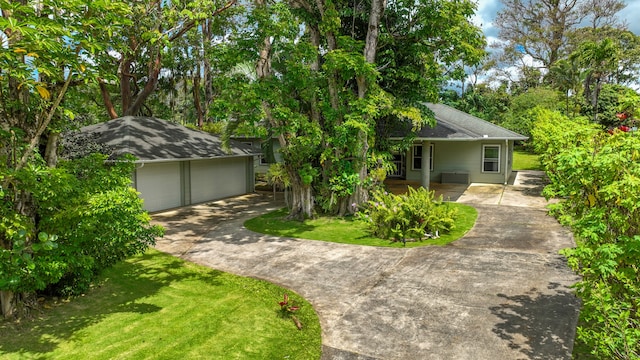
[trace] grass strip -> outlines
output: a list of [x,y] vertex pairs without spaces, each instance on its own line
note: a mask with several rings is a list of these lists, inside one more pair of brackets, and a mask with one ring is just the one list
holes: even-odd
[[[68,301],[47,302],[47,309],[38,318],[21,322],[0,322],[0,358],[5,359],[182,359],[319,359],[321,354],[321,331],[317,315],[311,305],[295,293],[267,282],[232,275],[187,262],[151,249],[147,253],[130,259],[105,272],[97,285],[85,295]],[[301,308],[294,314],[304,326],[299,331],[292,319],[282,313],[280,305],[285,292]]]

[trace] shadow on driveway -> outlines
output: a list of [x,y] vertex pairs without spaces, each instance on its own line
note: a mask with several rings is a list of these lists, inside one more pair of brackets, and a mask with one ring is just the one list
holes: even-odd
[[154,220],[167,228],[167,236],[156,244],[158,249],[219,270],[267,280],[294,290],[311,302],[319,315],[323,331],[323,359],[565,359],[571,356],[579,303],[569,288],[577,279],[557,251],[573,245],[572,236],[542,209],[523,206],[477,205],[479,217],[475,227],[463,238],[447,246],[400,249],[368,247],[276,237],[253,233],[242,226],[245,219],[281,207],[282,203],[272,203],[268,195],[256,194],[154,215]]

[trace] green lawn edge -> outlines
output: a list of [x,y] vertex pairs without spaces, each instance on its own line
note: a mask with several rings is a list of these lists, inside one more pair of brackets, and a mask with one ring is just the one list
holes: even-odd
[[[145,254],[133,257],[106,271],[90,292],[69,301],[53,300],[47,302],[46,309],[34,319],[20,322],[0,321],[0,359],[44,358],[49,359],[290,359],[319,359],[321,355],[321,332],[319,319],[312,305],[294,292],[264,281],[233,275],[188,262],[150,248]],[[294,314],[304,326],[299,331],[293,320],[282,314],[279,303],[286,293],[299,308]]]
[[526,151],[527,150],[514,149],[513,156],[513,165],[512,167],[514,171],[521,170],[544,170],[541,163],[539,159],[539,155]]
[[244,225],[247,229],[259,233],[284,237],[323,241],[355,245],[386,247],[400,248],[405,247],[409,248],[434,245],[441,246],[448,244],[461,238],[473,227],[478,215],[477,210],[471,206],[464,204],[448,202],[448,206],[453,206],[458,209],[458,217],[454,228],[450,233],[442,234],[436,239],[429,239],[418,241],[408,241],[405,246],[400,242],[371,237],[367,232],[364,224],[352,217],[338,217],[324,216],[313,219],[308,219],[303,222],[284,219],[289,211],[285,208],[261,215],[245,221]]

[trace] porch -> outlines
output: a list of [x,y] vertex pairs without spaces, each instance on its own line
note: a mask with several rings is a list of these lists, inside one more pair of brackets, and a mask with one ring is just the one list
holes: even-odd
[[[436,191],[435,192],[436,197],[443,196],[443,200],[456,202],[467,189],[470,186],[466,184],[444,184],[437,182],[430,182],[430,190]],[[401,179],[388,178],[384,182],[385,185],[390,192],[397,195],[402,194],[407,192],[407,187],[411,187],[415,189],[421,187],[421,182]]]

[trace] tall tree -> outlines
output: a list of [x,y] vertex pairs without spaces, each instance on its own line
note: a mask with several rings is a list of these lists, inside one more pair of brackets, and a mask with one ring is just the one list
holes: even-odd
[[[120,39],[104,50],[110,59],[100,64],[106,69],[110,69],[111,77],[100,80],[100,88],[106,110],[109,116],[113,118],[123,115],[132,115],[148,112],[144,104],[156,89],[163,69],[163,61],[174,42],[183,38],[189,31],[195,31],[200,23],[204,23],[226,11],[236,4],[236,0],[197,0],[182,2],[168,2],[156,0],[131,0],[131,25],[114,34]],[[116,87],[120,103],[118,107],[113,103],[111,87]]]
[[499,37],[502,42],[496,45],[503,49],[505,57],[510,64],[516,64],[522,54],[528,55],[543,68],[543,75],[558,61],[567,58],[575,49],[572,40],[577,38],[574,33],[589,24],[591,29],[598,29],[610,27],[625,28],[616,17],[617,13],[626,6],[624,0],[501,0],[505,8],[498,13],[495,23],[499,31]]
[[[233,40],[241,54],[232,58],[255,59],[257,82],[231,78],[224,84],[226,91],[216,104],[236,120],[266,125],[279,140],[286,168],[292,181],[293,205],[291,216],[298,217],[311,216],[315,201],[326,211],[344,213],[355,210],[354,205],[366,199],[366,192],[373,181],[367,169],[376,153],[376,123],[388,117],[411,119],[417,127],[430,119],[421,102],[436,100],[439,85],[452,76],[461,76],[463,64],[472,64],[482,58],[484,42],[480,31],[468,21],[475,7],[471,1],[449,2],[425,2],[399,1],[387,4],[383,0],[361,3],[319,0],[313,1],[297,0],[288,5],[281,3],[270,4],[259,2],[247,17],[248,23]],[[259,104],[259,115],[245,104]]]
[[498,14],[495,23],[499,30],[499,37],[506,42],[506,48],[512,55],[518,51],[528,54],[535,60],[541,62],[544,67],[548,67],[564,56],[567,32],[581,22],[585,15],[580,11],[579,0],[502,0],[504,7]]
[[601,90],[603,85],[607,80],[617,69],[620,50],[615,42],[610,39],[605,39],[599,42],[594,42],[588,41],[582,44],[578,50],[571,56],[581,65],[585,72],[585,81],[584,95],[588,100],[593,110],[593,121],[598,123],[598,103]]
[[[0,1],[2,37],[3,44],[0,59],[0,179],[0,298],[3,316],[8,317],[13,315],[17,305],[33,294],[33,292],[59,280],[68,269],[67,264],[74,261],[91,261],[86,254],[74,259],[66,247],[61,255],[52,256],[51,251],[69,244],[56,241],[58,226],[46,227],[57,220],[77,219],[82,216],[63,216],[59,200],[76,210],[85,194],[71,184],[72,173],[62,169],[56,169],[57,135],[66,128],[73,114],[64,101],[68,89],[73,86],[79,86],[98,77],[97,60],[103,50],[109,46],[111,32],[120,30],[126,23],[128,8],[124,3],[115,1],[101,2],[83,0],[55,1],[42,0],[34,1]],[[136,207],[141,211],[139,199],[130,196],[122,203],[132,200],[132,207],[124,206],[130,212],[122,218],[136,227],[145,221],[137,218]],[[115,187],[126,192],[130,188],[128,175]],[[91,165],[98,173],[102,165],[99,161]],[[62,193],[68,195],[65,200],[55,197]],[[87,31],[96,31],[96,36],[87,36]],[[103,172],[97,179],[108,177]]]

